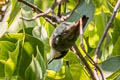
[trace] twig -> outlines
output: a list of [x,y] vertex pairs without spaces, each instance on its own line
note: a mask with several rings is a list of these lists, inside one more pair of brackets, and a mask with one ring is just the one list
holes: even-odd
[[[94,61],[88,54],[85,50],[85,49],[82,45],[81,47],[82,49],[86,55],[91,61],[89,62],[95,67],[93,68],[99,71],[102,78],[102,80],[106,80],[104,78],[104,76],[101,70],[97,64],[97,63],[94,62]],[[97,76],[95,77],[98,77],[97,74],[93,74]]]
[[[80,44],[82,44],[80,45],[83,51],[85,52],[85,53],[91,61],[89,62],[94,63],[94,61],[92,60],[92,58],[87,54],[87,52],[85,51],[85,48],[84,48],[84,43],[83,43],[83,28],[84,26],[83,26],[83,21],[81,17],[79,23],[80,25],[79,25]],[[99,80],[98,75],[97,74],[94,74],[94,75],[97,80]],[[97,69],[96,67],[93,68]],[[93,65],[93,66],[95,66]],[[92,61],[92,62],[91,61]]]
[[[61,17],[61,8],[62,4],[63,3],[64,7],[64,13],[66,13],[66,6],[67,2],[69,2],[69,0],[63,0],[63,2],[61,3],[58,5],[58,9],[57,16]],[[64,4],[65,4],[65,5],[64,5]]]
[[112,15],[107,25],[101,38],[97,46],[95,53],[94,61],[97,63],[97,60],[98,54],[100,50],[100,48],[104,40],[109,29],[116,15],[118,8],[120,4],[120,0],[118,0],[116,4]]
[[[100,69],[90,56],[89,56],[84,47],[83,38],[83,29],[84,27],[82,18],[80,18],[79,25],[80,23],[79,28],[79,33],[80,37],[81,41],[80,39],[81,43],[80,41],[81,45],[81,47],[82,49],[86,55],[90,60],[89,62],[99,71],[102,77],[102,80],[104,80],[104,77],[101,70]],[[97,80],[99,80],[98,75],[96,74],[94,74]]]
[[[20,2],[32,8],[35,12],[39,14],[40,13],[45,13],[37,7],[37,6],[25,1],[26,0],[17,0]],[[47,21],[55,27],[56,27],[56,23],[57,21],[54,17],[47,15],[45,15],[41,17],[44,17],[46,21]]]
[[90,75],[93,80],[97,80],[92,70],[89,65],[80,52],[77,46],[75,45],[74,44],[73,48],[75,51],[75,52],[81,60],[85,66]]
[[35,11],[38,13],[42,13],[44,12],[37,7],[37,6],[25,1],[26,0],[17,0],[20,2],[30,7]]
[[75,7],[70,13],[71,14],[69,14],[65,16],[61,16],[61,21],[65,21],[65,20],[69,19],[69,17],[73,14],[75,10],[80,4],[80,0],[78,0],[78,1]]
[[62,21],[59,16],[58,16],[53,12],[52,11],[52,16],[54,16],[59,24],[62,22]]
[[61,3],[60,5],[59,3],[58,8],[57,16],[61,17]]
[[42,16],[45,16],[50,13],[54,11],[54,10],[58,4],[56,1],[57,0],[55,0],[51,7],[51,9],[50,7],[47,11],[43,12],[40,10],[39,8],[40,12],[42,12],[42,13],[40,13],[35,16],[31,19],[26,18],[22,17],[21,19],[23,19],[27,21],[32,21]]
[[[45,16],[50,13],[53,12],[56,7],[57,6],[61,4],[61,3],[65,1],[63,0],[55,1],[57,0],[55,0],[51,7],[51,9],[50,7],[47,11],[43,12],[38,8],[36,6],[32,9],[37,10],[35,9],[40,10],[38,11],[42,13],[40,13],[31,19],[25,18],[20,18],[26,20],[27,21],[31,21],[36,19],[42,16]],[[34,7],[32,6],[34,5],[29,3],[29,5],[28,2],[22,0],[23,3],[24,1],[25,4],[31,6],[29,7]],[[60,20],[61,19],[58,20],[59,19],[55,19],[59,21],[56,22],[59,22]],[[21,0],[18,0],[20,1],[21,1]],[[54,18],[56,18],[55,16]]]
[[39,14],[30,19],[29,18],[21,17],[21,19],[28,21],[32,21],[42,16],[44,16],[52,12],[51,8],[50,10],[49,8],[46,12],[42,13]]
[[[103,80],[104,80],[104,78],[103,74],[101,70],[94,61],[88,54],[85,49],[83,41],[83,29],[85,25],[86,24],[82,24],[85,22],[81,17],[79,23],[80,24],[79,27],[79,33],[80,37],[81,41],[80,39],[81,43],[80,41],[81,45],[81,47],[84,52],[86,55],[90,60],[89,62],[94,66],[94,68],[100,72],[102,79]],[[97,80],[99,80],[98,75],[96,74],[94,74]],[[84,21],[84,22],[83,23],[83,21]]]
[[[97,46],[95,53],[94,62],[97,63],[98,53],[99,55],[100,48],[105,38],[110,27],[116,15],[118,8],[120,5],[120,0],[118,0],[116,4],[112,15],[107,25],[101,38]],[[97,72],[95,68],[94,70],[94,74],[97,75]]]

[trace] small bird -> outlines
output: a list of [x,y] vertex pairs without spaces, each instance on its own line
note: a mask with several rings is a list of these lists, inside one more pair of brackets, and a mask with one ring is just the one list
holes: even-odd
[[[59,27],[56,27],[56,28],[53,32],[52,36],[50,38],[50,43],[51,49],[50,56],[51,54],[51,59],[48,64],[50,63],[55,59],[59,59],[65,56],[70,48],[72,48],[72,47],[75,43],[75,42],[77,39],[79,35],[79,28],[80,22],[79,21],[77,22],[62,22],[62,23],[57,26]],[[84,20],[84,17],[83,18]]]

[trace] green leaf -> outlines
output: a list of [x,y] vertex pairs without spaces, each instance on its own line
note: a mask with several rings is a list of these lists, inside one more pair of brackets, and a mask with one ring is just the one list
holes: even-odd
[[114,72],[114,73],[105,79],[109,80],[115,80],[116,77],[120,75],[120,70],[118,70]]
[[59,72],[58,72],[51,70],[47,70],[47,76],[45,80],[64,80],[65,74],[65,67],[63,66]]
[[112,4],[112,6],[115,6],[117,2],[117,0],[107,0],[111,3],[109,4]]
[[91,80],[88,75],[88,73],[86,73],[86,71],[84,67],[82,65],[78,64],[71,64],[70,67],[70,71],[74,79],[75,80]]
[[25,30],[25,33],[31,35],[32,37],[32,33],[33,27],[28,27],[30,28],[26,28],[23,30],[19,31],[23,33],[24,33],[24,30]]
[[92,0],[96,6],[97,7],[101,7],[104,1],[102,0]]
[[51,25],[47,23],[46,22],[45,28],[47,32],[48,37],[50,38],[51,35],[54,29],[55,28]]
[[[80,60],[73,52],[69,51],[69,53],[65,56],[64,61],[69,61],[70,64],[69,65],[70,72],[72,77],[73,77],[73,80],[90,80],[88,76],[87,77],[88,73],[84,72],[86,71],[82,64],[79,64],[82,62]],[[66,65],[65,64],[65,66],[66,66]],[[66,73],[65,72],[65,74],[66,74]],[[65,80],[66,80],[66,79],[65,78]],[[69,80],[69,79],[68,78],[68,80]]]
[[97,45],[99,40],[99,36],[95,30],[95,29],[94,25],[93,20],[88,26],[84,34],[85,37],[87,38],[88,36],[88,40],[87,40],[88,42],[88,46],[89,44],[90,48],[96,48]]
[[114,24],[112,36],[113,38],[112,39],[114,45],[118,39],[120,35],[120,22],[119,24],[120,20],[120,16],[117,16],[117,18],[115,18],[114,23],[112,24]]
[[101,37],[101,36],[103,33],[104,29],[106,26],[107,20],[106,22],[107,18],[103,10],[101,10],[101,13],[95,16],[95,23],[96,31],[100,37]]
[[38,45],[38,50],[39,50],[43,58],[44,59],[45,59],[44,48],[44,46],[42,42],[38,39],[27,34],[26,34],[23,46],[21,52],[20,60],[19,69],[18,80],[20,79],[23,80],[25,79],[25,72],[27,68],[30,64],[32,60],[32,56],[37,54],[36,46],[37,47]]
[[41,9],[42,9],[44,1],[42,0],[34,0],[34,4]]
[[114,8],[113,5],[112,6],[110,2],[109,1],[111,0],[105,0],[106,5],[110,12],[112,12]]
[[37,56],[36,57],[38,61],[40,66],[41,66],[42,72],[42,77],[44,78],[45,77],[46,69],[46,63],[44,58],[41,54],[38,48],[38,45],[37,47]]
[[57,59],[59,60],[54,60],[49,64],[48,65],[48,69],[53,70],[57,72],[59,72],[61,68],[63,63],[61,59]]
[[112,57],[103,62],[99,64],[102,70],[105,77],[107,77],[114,73],[116,71],[120,69],[120,56],[115,56],[117,57]]
[[33,57],[32,61],[29,67],[27,68],[25,76],[26,76],[25,79],[26,80],[41,80],[42,76],[42,70],[40,66],[38,60],[37,62],[36,58]]
[[92,4],[92,0],[88,1],[82,0],[84,1],[81,1],[77,8],[73,11],[72,15],[66,20],[70,22],[78,21],[80,18],[81,17],[85,15],[85,16],[89,18],[87,24],[86,24],[84,29],[86,29],[87,26],[90,21],[92,20],[95,9],[95,7],[93,3]]
[[76,64],[80,62],[80,61],[75,54],[71,51],[69,51],[66,56],[65,56],[63,60],[65,61],[69,61],[71,65],[72,64]]
[[92,21],[91,21],[86,30],[84,34],[85,37],[89,37],[89,36],[94,34],[95,32],[94,22]]
[[120,75],[115,79],[116,80],[120,80]]
[[6,22],[0,22],[0,38],[4,35],[7,30],[8,26],[8,23]]
[[107,22],[106,19],[107,21],[107,16],[102,9],[101,13],[100,13],[96,15],[95,16],[95,21],[94,19],[95,23],[95,28],[93,25],[89,25],[88,30],[89,31],[91,31],[88,33],[89,37],[89,44],[91,48],[96,48],[96,47],[98,44],[100,38],[103,33],[105,27]]
[[22,33],[6,33],[1,39],[0,37],[0,41],[9,41],[15,43],[19,40],[21,40],[19,41],[23,40],[25,35]]
[[4,68],[5,61],[3,64],[3,61],[0,60],[0,78],[1,78],[5,77]]
[[14,20],[16,16],[20,10],[20,6],[21,4],[17,1],[19,0],[11,0],[12,5],[11,3],[12,7],[11,8],[11,12],[7,21],[8,21],[8,26],[10,26]]
[[[76,6],[77,0],[72,0],[68,2],[67,5],[68,10],[71,10]],[[63,8],[65,14],[66,10],[64,10],[65,6],[64,8],[63,6]]]
[[32,32],[33,36],[39,39],[44,43],[45,47],[45,53],[49,53],[50,49],[49,41],[48,37],[47,32],[44,27],[40,27],[36,26],[33,30]]
[[120,50],[119,52],[120,48],[120,37],[119,37],[115,44],[113,48],[112,56],[115,56],[120,55]]
[[36,26],[33,30],[32,32],[34,37],[38,38],[44,42],[44,40],[46,40],[48,38],[47,33],[44,27],[40,27]]
[[65,80],[74,80],[70,71],[69,65],[68,67],[66,64],[65,69]]
[[[29,42],[25,42],[20,52],[21,52],[20,55],[21,53],[19,62],[18,65],[19,63],[18,68],[18,74],[17,77],[18,75],[17,80],[25,80],[25,72],[27,68],[31,62],[32,58],[32,54],[34,53],[33,49],[30,43]],[[29,47],[30,47],[30,48],[29,49]]]
[[97,45],[99,41],[99,35],[98,34],[94,32],[94,34],[89,36],[89,44],[91,48],[96,48]]
[[[36,50],[36,46],[38,46],[38,48],[43,57],[46,56],[44,55],[44,45],[43,42],[38,39],[32,36],[26,34],[26,37],[25,37],[25,42],[27,42],[27,41],[32,45],[33,48],[34,48],[34,50]],[[37,52],[35,51],[35,52]]]
[[20,19],[21,15],[21,9],[16,15],[13,21],[14,22],[11,22],[10,26],[9,24],[8,32],[11,33],[16,33],[23,29],[24,25],[24,24],[22,19]]
[[[24,19],[24,26],[25,28],[29,28],[37,26],[39,26],[40,22],[39,24],[39,19],[37,19],[33,21],[25,21]],[[31,11],[27,11],[23,9],[21,11],[22,17],[29,18],[30,20],[33,16],[33,12]]]
[[10,80],[11,79],[16,68],[18,56],[19,54],[19,43],[18,41],[16,48],[13,52],[9,52],[9,57],[7,61],[6,60],[5,69],[5,77],[6,77]]
[[4,68],[7,60],[8,60],[9,56],[9,52],[13,52],[15,48],[15,44],[12,43],[7,41],[0,41],[0,78],[3,77],[5,77],[5,72]]
[[29,67],[27,68],[26,72],[25,76],[26,74],[26,76],[25,80],[44,80],[46,71],[46,68],[45,63],[42,56],[41,55],[37,47],[37,56],[32,58],[32,61]]
[[[28,11],[31,10],[32,10],[32,8],[24,4],[23,3],[21,7]],[[33,4],[34,0],[28,0],[26,1]]]
[[5,60],[6,62],[9,57],[9,53],[7,52],[12,52],[15,48],[15,44],[7,41],[0,41],[0,60]]

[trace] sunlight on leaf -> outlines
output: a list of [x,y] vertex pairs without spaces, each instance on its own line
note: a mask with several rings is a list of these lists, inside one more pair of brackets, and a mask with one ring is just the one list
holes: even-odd
[[52,71],[54,70],[47,70],[48,73],[47,78],[46,80],[58,80],[56,79],[60,80],[64,80],[65,74],[64,76],[65,72],[65,66],[62,66],[61,70],[59,71],[61,72]]
[[20,18],[21,14],[21,11],[18,12],[18,13],[11,24],[10,26],[9,24],[8,32],[13,32],[11,33],[15,32],[13,33],[19,32],[22,28],[23,30],[24,25],[23,27],[23,22]]
[[0,38],[4,35],[7,30],[8,26],[8,23],[6,22],[0,22]]
[[11,12],[7,21],[8,21],[8,26],[10,26],[14,20],[14,19],[20,10],[20,6],[21,4],[16,0],[11,0],[12,5],[11,10]]
[[118,70],[113,73],[113,74],[106,78],[106,80],[113,80],[118,76],[120,75],[120,70]]
[[97,45],[99,40],[99,35],[94,33],[94,35],[91,35],[89,38],[89,43],[90,47],[95,48],[96,48]]
[[18,41],[16,49],[12,52],[9,52],[9,58],[6,63],[5,66],[5,75],[8,79],[12,79],[10,78],[12,77],[14,72],[16,68],[17,60],[19,53],[19,43]]

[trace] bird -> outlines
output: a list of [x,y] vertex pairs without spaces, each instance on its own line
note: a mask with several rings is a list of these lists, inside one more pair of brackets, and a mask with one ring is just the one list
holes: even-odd
[[[60,23],[55,29],[52,34],[50,38],[50,45],[51,49],[50,54],[51,58],[49,62],[48,63],[48,64],[52,62],[53,60],[62,58],[66,55],[70,48],[72,48],[72,47],[75,43],[75,42],[79,36],[79,30],[80,22],[79,21],[75,22],[69,22],[65,21],[65,22]],[[83,16],[82,18],[84,22],[85,20],[85,23],[83,25],[84,27],[86,23],[88,19],[88,18]]]

